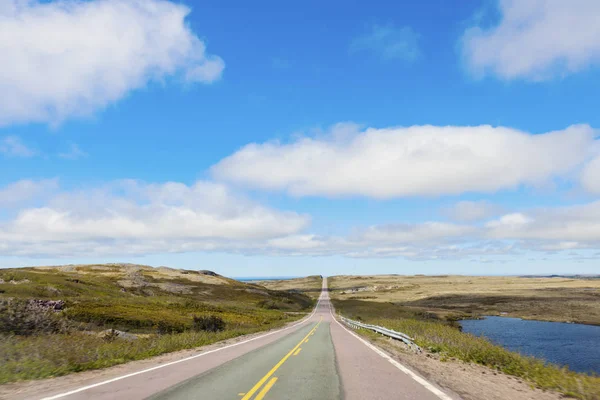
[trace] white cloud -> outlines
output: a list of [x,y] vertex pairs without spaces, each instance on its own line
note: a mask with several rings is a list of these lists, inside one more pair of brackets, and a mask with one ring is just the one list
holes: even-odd
[[461,238],[462,240],[470,234],[474,232],[475,228],[470,226],[445,223],[432,221],[413,224],[392,224],[372,226],[365,230],[359,234],[359,240],[379,244],[379,245],[388,243],[401,244],[408,244],[418,242],[433,242],[437,243],[456,238]]
[[103,186],[75,191],[59,190],[57,179],[41,181],[20,181],[0,189],[0,207],[6,207],[0,223],[0,256],[56,257],[141,255],[175,252],[216,251],[231,253],[271,255],[336,256],[363,258],[396,257],[413,260],[467,259],[477,257],[489,259],[533,252],[553,253],[582,249],[600,249],[600,201],[567,207],[537,208],[503,215],[484,224],[430,221],[411,223],[399,222],[356,228],[344,235],[330,236],[308,232],[310,216],[266,207],[240,196],[221,184],[199,181],[192,185],[173,182],[153,184],[127,180],[111,182]]
[[69,117],[87,115],[121,99],[132,90],[143,87],[150,81],[163,81],[167,77],[180,74],[186,81],[209,83],[220,77],[224,64],[220,58],[206,53],[204,43],[191,30],[185,19],[190,10],[182,4],[164,0],[91,0],[63,0],[48,2],[37,0],[5,0],[0,8],[0,118],[0,125],[27,122],[57,123]]
[[22,207],[37,199],[42,198],[54,192],[58,189],[58,179],[45,179],[43,180],[22,180],[12,183],[0,188],[0,207],[11,207],[18,206]]
[[302,137],[288,144],[273,142],[248,145],[213,166],[212,173],[216,178],[260,189],[286,191],[296,196],[366,196],[376,198],[388,198],[408,196],[430,196],[471,192],[493,192],[525,185],[541,185],[571,173],[592,157],[595,131],[587,125],[575,125],[563,130],[534,135],[508,128],[485,126],[468,127],[452,126],[420,126],[379,129],[368,128],[361,133],[355,125],[341,124],[335,126],[327,136],[315,138]]
[[581,249],[600,250],[600,200],[586,204],[547,208],[537,208],[525,211],[506,214],[483,225],[473,224],[451,224],[433,221],[414,223],[397,223],[371,226],[363,229],[358,229],[346,237],[329,237],[314,235],[298,235],[273,240],[260,251],[288,254],[321,255],[338,255],[361,258],[398,257],[414,260],[464,259],[474,257],[504,257],[533,252],[552,253]]
[[37,151],[29,147],[23,143],[19,137],[15,136],[8,136],[0,139],[0,153],[12,157],[22,157],[26,158],[31,157],[37,154]]
[[450,207],[443,210],[444,214],[453,220],[463,222],[470,222],[483,220],[501,213],[502,208],[485,200],[479,201],[461,201]]
[[[58,193],[39,207],[26,207],[18,211],[14,217],[0,224],[0,255],[69,255],[90,252],[97,254],[118,254],[227,249],[232,251],[236,249],[251,248],[269,239],[296,234],[308,225],[309,220],[307,216],[270,209],[238,196],[222,185],[200,181],[190,186],[179,183],[147,184],[134,181],[117,181],[102,187],[81,191],[70,191]],[[13,199],[19,197],[15,193],[22,189],[23,183],[7,187],[1,193]]]
[[495,239],[512,239],[539,242],[544,246],[550,244],[563,246],[568,243],[570,248],[574,248],[576,242],[581,247],[595,247],[600,248],[600,200],[587,204],[550,208],[541,208],[525,212],[509,214],[487,224],[486,236]]
[[576,72],[600,63],[600,25],[597,20],[600,10],[600,2],[596,0],[499,0],[498,5],[502,17],[498,25],[487,29],[475,27],[466,31],[463,38],[463,50],[467,63],[476,74],[492,73],[504,79],[523,78],[538,80],[546,79],[559,75]]
[[70,160],[75,160],[89,156],[88,155],[88,153],[87,153],[80,148],[76,143],[71,143],[70,142],[68,151],[59,154],[59,157],[62,158]]
[[350,48],[351,52],[367,51],[371,51],[386,60],[399,59],[407,61],[413,61],[418,57],[419,53],[418,39],[419,35],[414,32],[412,28],[408,26],[400,27],[395,27],[391,25],[379,25],[375,24],[370,27],[369,32],[357,38],[351,43]]
[[584,189],[591,193],[600,194],[600,156],[598,156],[585,166],[582,172],[581,179],[581,183]]

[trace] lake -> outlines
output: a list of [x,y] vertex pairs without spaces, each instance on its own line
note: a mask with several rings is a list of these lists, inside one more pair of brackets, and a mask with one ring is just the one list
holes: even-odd
[[481,320],[461,320],[463,331],[478,336],[484,336],[496,344],[525,355],[530,355],[563,366],[567,365],[572,371],[600,374],[600,326],[539,321],[522,320],[517,318],[497,317],[487,317]]

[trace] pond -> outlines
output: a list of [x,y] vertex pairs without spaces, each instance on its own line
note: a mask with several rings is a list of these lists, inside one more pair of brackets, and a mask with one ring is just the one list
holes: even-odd
[[463,331],[478,336],[484,336],[496,344],[525,355],[530,355],[563,366],[568,366],[571,370],[579,372],[600,374],[600,326],[539,321],[523,320],[517,318],[497,317],[487,317],[481,320],[467,320],[461,321]]

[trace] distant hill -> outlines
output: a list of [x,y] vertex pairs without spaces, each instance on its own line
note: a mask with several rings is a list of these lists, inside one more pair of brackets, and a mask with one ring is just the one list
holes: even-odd
[[600,274],[579,274],[563,275],[554,274],[550,275],[523,275],[518,277],[527,278],[557,278],[578,279],[600,279]]

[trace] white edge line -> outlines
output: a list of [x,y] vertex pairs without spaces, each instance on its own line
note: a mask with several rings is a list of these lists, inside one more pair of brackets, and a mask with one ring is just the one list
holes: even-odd
[[382,357],[386,359],[397,368],[408,375],[431,392],[441,399],[446,400],[453,400],[453,398],[448,395],[403,365],[375,346],[348,329],[338,321],[333,313],[333,308],[330,301],[330,312],[336,323],[353,336]]
[[97,383],[79,388],[68,392],[62,393],[49,397],[42,398],[41,400],[53,400],[61,398],[97,387],[138,375],[142,374],[166,367],[176,364],[194,359],[229,348],[244,344],[256,340],[284,331],[293,328],[306,322],[313,317],[317,310],[321,300],[321,295],[313,311],[313,312],[302,320],[290,326],[256,337],[240,342],[229,345],[192,356],[143,370],[121,376]]

